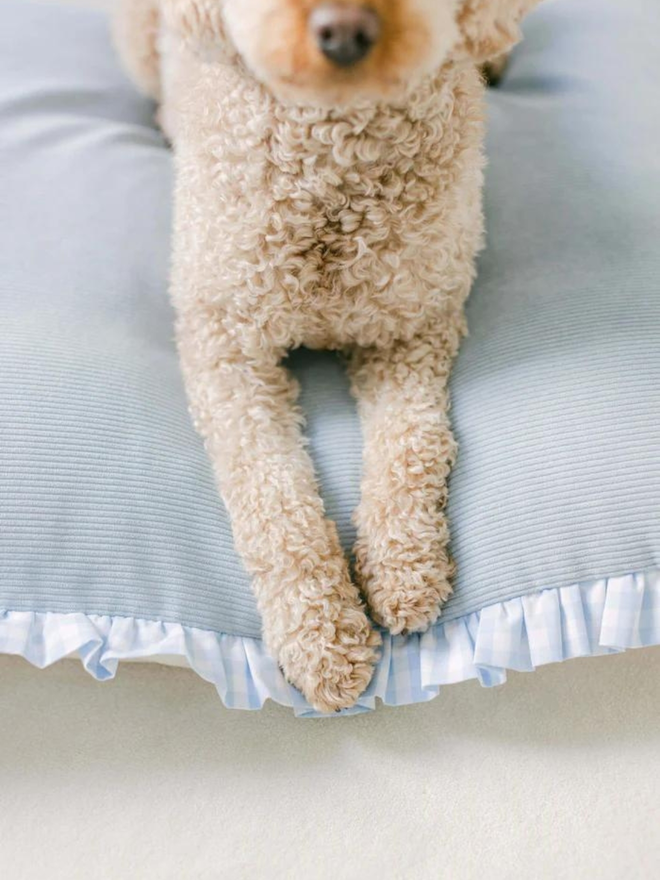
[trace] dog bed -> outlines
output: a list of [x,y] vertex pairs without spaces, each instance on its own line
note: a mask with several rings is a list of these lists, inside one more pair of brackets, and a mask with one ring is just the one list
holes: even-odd
[[[487,203],[489,242],[468,311],[471,331],[453,376],[453,421],[462,451],[451,484],[452,549],[459,568],[454,593],[439,624],[422,636],[387,638],[373,683],[352,712],[431,699],[444,684],[477,677],[485,686],[504,682],[507,669],[529,670],[544,663],[660,643],[660,234],[657,87],[660,63],[652,35],[660,31],[660,9],[655,1],[629,0],[559,0],[533,14],[501,88],[491,93]],[[153,121],[154,107],[136,94],[117,66],[104,16],[91,12],[4,0],[0,16],[0,652],[22,655],[40,668],[75,653],[97,679],[113,678],[121,659],[178,657],[214,685],[229,707],[260,708],[269,697],[306,716],[314,714],[260,645],[260,620],[201,443],[190,424],[173,344],[167,289],[171,186],[171,156]],[[359,495],[361,437],[341,363],[331,354],[293,353],[290,364],[301,381],[311,447],[329,515],[336,520],[347,550],[353,541],[351,515]]]

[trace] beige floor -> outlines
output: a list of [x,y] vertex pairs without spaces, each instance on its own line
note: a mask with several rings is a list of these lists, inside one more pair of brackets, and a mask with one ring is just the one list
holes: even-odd
[[348,720],[298,721],[277,706],[255,715],[224,711],[212,688],[184,670],[125,666],[114,684],[98,685],[71,661],[40,673],[19,660],[0,658],[0,879],[7,880],[214,880],[220,878],[343,880],[523,880],[649,880],[660,875],[660,649],[548,667],[531,676],[513,676],[505,688],[485,692],[474,683],[447,688],[435,703]]
[[345,720],[303,721],[274,706],[254,715],[224,710],[212,689],[185,670],[124,666],[116,682],[100,686],[70,660],[42,673],[10,657],[0,659],[0,875],[6,880],[194,880],[198,878],[311,878],[315,880],[408,880],[523,880],[647,880],[658,876],[660,855],[660,649],[576,662],[515,676],[504,688],[486,691],[473,682],[450,687],[432,704]]

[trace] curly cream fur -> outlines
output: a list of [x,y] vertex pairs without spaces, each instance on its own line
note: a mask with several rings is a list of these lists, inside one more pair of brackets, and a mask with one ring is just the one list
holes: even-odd
[[[284,98],[248,71],[239,52],[224,33],[223,3],[212,0],[163,0],[166,25],[160,33],[165,117],[175,144],[177,176],[172,287],[181,362],[197,428],[204,437],[233,526],[236,545],[252,575],[267,644],[290,679],[318,709],[329,711],[352,705],[370,681],[380,639],[372,629],[342,553],[334,524],[327,520],[301,430],[296,384],[282,364],[288,350],[304,345],[345,351],[364,428],[364,479],[358,512],[357,571],[361,589],[375,619],[394,632],[422,630],[435,620],[450,591],[449,533],[444,511],[449,471],[456,451],[448,419],[448,377],[465,328],[463,306],[474,277],[474,258],[482,240],[483,84],[473,60],[465,60],[465,41],[475,40],[477,1],[442,0],[470,24],[432,73],[409,78],[410,86],[382,101],[357,94],[343,109]],[[144,34],[139,34],[145,2],[157,10],[159,0],[142,0],[139,13],[125,5],[119,44],[132,70],[144,68]],[[484,15],[494,55],[507,48],[515,20],[498,43],[491,19]],[[311,0],[266,0],[272,3],[310,4]]]
[[160,98],[160,60],[158,48],[158,42],[160,27],[160,9],[157,0],[118,0],[118,12],[113,20],[116,44],[120,47],[126,68],[140,89],[152,98]]

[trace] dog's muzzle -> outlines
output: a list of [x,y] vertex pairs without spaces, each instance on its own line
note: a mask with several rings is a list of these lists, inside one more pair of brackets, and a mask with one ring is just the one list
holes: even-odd
[[381,19],[376,11],[366,6],[334,3],[325,3],[316,8],[310,15],[309,28],[321,52],[334,64],[340,67],[351,67],[364,59],[371,51],[381,36]]

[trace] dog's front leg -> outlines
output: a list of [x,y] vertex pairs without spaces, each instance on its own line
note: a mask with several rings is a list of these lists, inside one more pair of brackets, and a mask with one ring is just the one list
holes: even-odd
[[455,454],[455,444],[449,424],[447,382],[461,332],[445,328],[384,350],[356,350],[351,365],[353,387],[361,414],[365,442],[362,498],[356,514],[357,535],[356,554],[359,579],[375,619],[394,633],[424,630],[437,619],[441,605],[451,593],[452,566],[447,551],[449,532],[444,512],[448,477]]
[[333,711],[353,705],[371,679],[380,638],[370,627],[356,587],[351,582],[334,523],[326,519],[310,459],[304,448],[300,428],[301,418],[296,406],[297,385],[279,361],[279,352],[266,352],[248,357],[222,330],[222,322],[212,310],[194,309],[179,314],[178,331],[179,347],[187,388],[197,426],[205,440],[232,523],[236,546],[251,574],[261,614],[265,642],[288,678],[320,711]]

